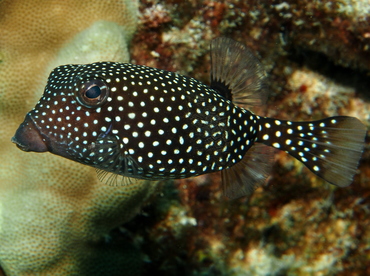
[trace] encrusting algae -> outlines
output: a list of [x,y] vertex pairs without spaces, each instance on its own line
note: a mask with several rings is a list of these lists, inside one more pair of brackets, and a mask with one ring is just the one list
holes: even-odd
[[133,217],[153,191],[155,183],[143,182],[123,187],[109,187],[98,182],[93,169],[48,155],[42,156],[20,154],[8,140],[26,111],[38,96],[50,70],[57,65],[75,62],[91,62],[105,60],[126,62],[129,56],[127,49],[137,24],[137,1],[0,1],[0,8],[0,107],[2,127],[0,138],[2,143],[0,173],[0,264],[6,275],[122,275],[122,271],[129,273],[138,273],[140,266],[140,260],[134,248],[128,243],[121,244],[119,251],[113,241],[109,242],[105,241],[110,231]]

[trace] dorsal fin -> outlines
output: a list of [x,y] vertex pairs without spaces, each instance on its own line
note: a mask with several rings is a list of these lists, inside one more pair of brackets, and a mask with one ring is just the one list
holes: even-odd
[[235,104],[241,107],[248,109],[253,106],[264,104],[267,98],[267,89],[265,89],[265,80],[266,74],[261,63],[247,47],[240,43],[228,38],[222,37],[214,39],[211,43],[211,88],[217,90],[221,95]]

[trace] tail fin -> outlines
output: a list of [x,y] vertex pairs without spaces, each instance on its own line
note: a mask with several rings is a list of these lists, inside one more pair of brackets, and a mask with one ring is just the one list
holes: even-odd
[[350,185],[356,172],[364,147],[364,140],[366,133],[366,127],[357,118],[342,116],[337,116],[317,121],[307,122],[297,122],[283,121],[267,118],[261,118],[261,130],[256,141],[285,151],[303,163],[314,173],[330,183],[342,187]]

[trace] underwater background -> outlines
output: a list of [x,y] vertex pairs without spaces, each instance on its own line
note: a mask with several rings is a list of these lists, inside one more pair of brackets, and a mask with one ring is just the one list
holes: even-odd
[[368,135],[358,172],[351,186],[344,188],[330,186],[284,152],[276,152],[274,165],[270,177],[265,185],[257,189],[251,197],[228,201],[221,195],[221,179],[218,173],[187,179],[157,183],[145,181],[123,187],[110,187],[97,182],[95,170],[50,154],[24,153],[9,141],[28,110],[33,107],[42,94],[49,73],[57,64],[86,63],[102,60],[130,62],[177,72],[208,83],[210,68],[209,46],[211,39],[220,36],[230,37],[247,45],[260,59],[267,71],[270,94],[267,105],[254,111],[259,114],[286,120],[307,121],[338,115],[357,116],[369,129],[370,123],[370,4],[368,0],[314,1],[303,0],[289,1],[248,0],[240,1],[108,1],[51,1],[1,0],[0,5],[0,142],[0,265],[5,275],[193,275],[370,275],[370,156]]

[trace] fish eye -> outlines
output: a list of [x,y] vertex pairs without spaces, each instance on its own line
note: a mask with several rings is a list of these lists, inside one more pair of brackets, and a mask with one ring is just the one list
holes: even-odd
[[98,98],[101,94],[102,92],[99,86],[93,85],[95,86],[91,86],[86,90],[85,94],[87,98],[92,99]]
[[109,91],[109,89],[107,85],[104,80],[99,79],[96,79],[85,82],[84,82],[80,88],[76,88],[75,92],[78,102],[86,107],[91,108],[98,107],[105,103],[108,97]]

